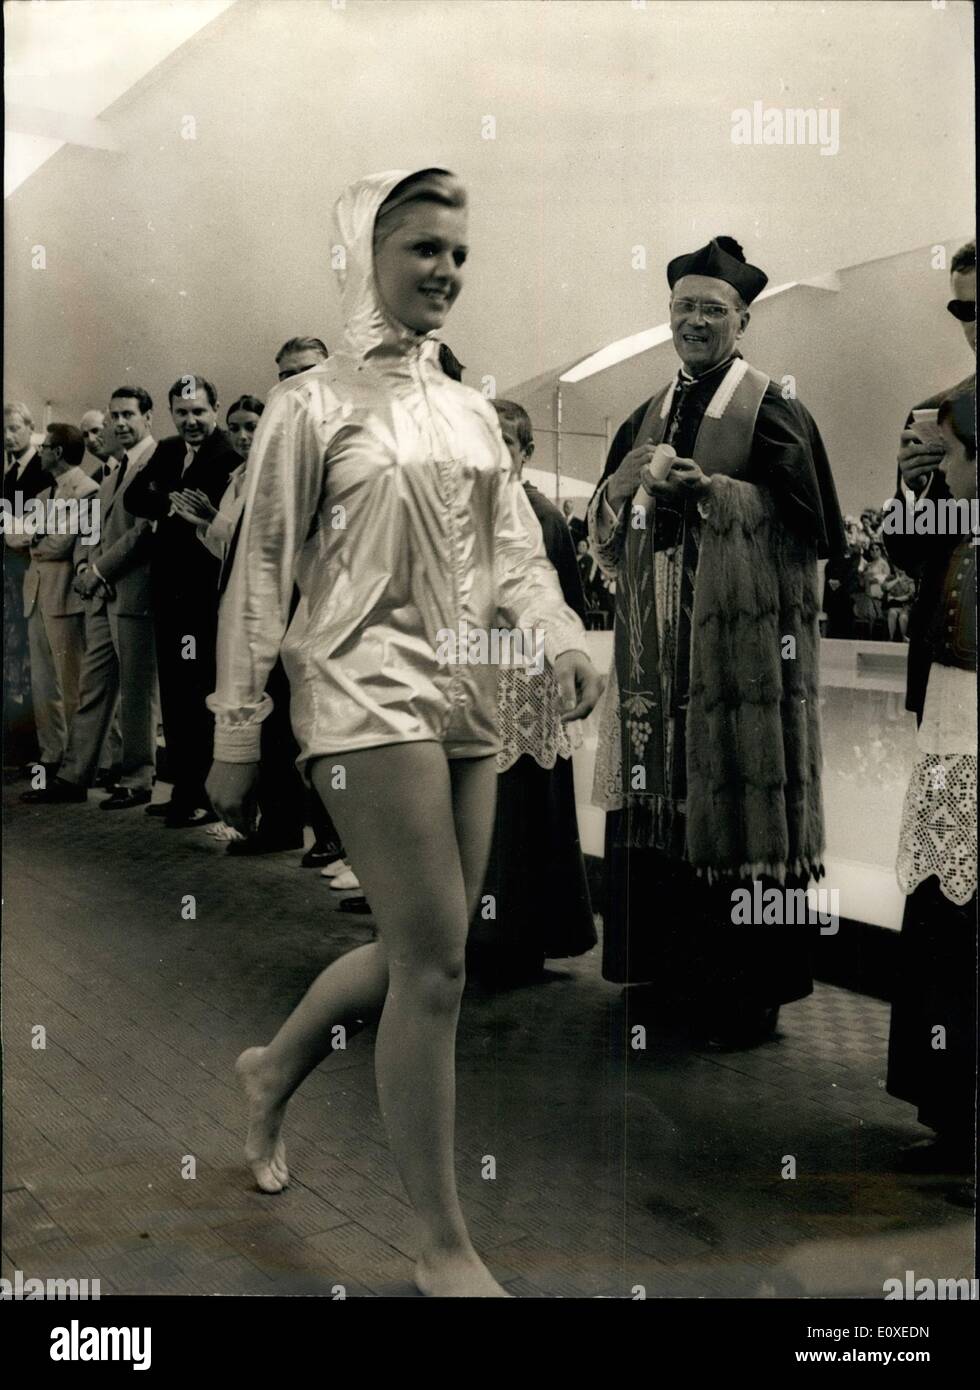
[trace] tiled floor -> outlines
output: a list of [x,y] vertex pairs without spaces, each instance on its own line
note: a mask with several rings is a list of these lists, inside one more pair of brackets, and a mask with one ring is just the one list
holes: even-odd
[[[298,869],[298,854],[232,861],[201,831],[172,833],[138,811],[103,816],[95,805],[25,808],[5,790],[5,927],[3,943],[3,1022],[5,1103],[3,1273],[101,1279],[103,1293],[242,1294],[410,1295],[414,1226],[381,1129],[374,1093],[371,1031],[356,1036],[306,1083],[291,1105],[288,1134],[292,1186],[280,1197],[261,1196],[241,1163],[242,1109],[231,1071],[239,1049],[267,1038],[322,965],[373,934],[370,919],[339,915],[319,874]],[[601,980],[597,953],[554,968],[548,983],[495,995],[468,989],[460,1028],[458,1162],[461,1194],[475,1242],[498,1277],[522,1296],[685,1296],[767,1297],[839,1294],[880,1298],[886,1276],[972,1276],[972,1216],[947,1202],[941,1181],[898,1177],[888,1170],[895,1146],[920,1134],[911,1111],[883,1091],[888,1006],[828,985],[783,1012],[780,1039],[748,1053],[699,1053],[649,1035],[645,1052],[629,1047],[621,991]],[[187,894],[195,897],[196,917],[181,916]]]

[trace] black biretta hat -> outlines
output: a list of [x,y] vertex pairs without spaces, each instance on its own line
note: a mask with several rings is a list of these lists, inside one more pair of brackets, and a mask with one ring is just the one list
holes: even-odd
[[768,283],[768,276],[758,268],[747,263],[741,245],[729,236],[718,236],[698,250],[674,258],[667,266],[667,279],[671,290],[681,277],[694,274],[719,279],[733,286],[746,304],[750,304]]

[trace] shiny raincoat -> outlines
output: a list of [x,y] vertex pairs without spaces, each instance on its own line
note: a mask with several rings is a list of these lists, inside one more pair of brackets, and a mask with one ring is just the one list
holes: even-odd
[[[374,284],[372,240],[377,211],[404,171],[369,176],[348,188],[337,205],[337,239],[347,258],[342,284],[346,331],[345,351],[273,389],[254,439],[247,467],[245,507],[232,572],[220,607],[216,690],[207,703],[216,715],[215,758],[233,763],[258,759],[261,721],[272,707],[263,687],[280,648],[291,685],[291,710],[302,765],[322,755],[410,741],[438,740],[450,758],[492,755],[499,747],[496,725],[497,666],[464,661],[473,634],[501,627],[541,633],[548,660],[569,649],[585,650],[584,626],[565,602],[555,572],[546,557],[539,525],[512,468],[493,409],[479,393],[443,375],[438,362],[438,342],[391,319]],[[452,662],[446,660],[446,633],[466,634]],[[289,624],[294,581],[303,599]]]

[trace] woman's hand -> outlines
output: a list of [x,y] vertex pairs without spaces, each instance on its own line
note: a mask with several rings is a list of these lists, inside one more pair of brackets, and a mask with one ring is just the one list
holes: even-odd
[[585,718],[594,708],[602,693],[603,683],[585,652],[572,650],[563,653],[555,659],[554,668],[560,691],[562,711],[561,720],[565,723]]
[[256,817],[256,796],[259,762],[227,763],[215,760],[212,765],[206,784],[207,794],[215,811],[224,822],[246,835],[252,830]]
[[217,514],[217,510],[204,492],[198,489],[185,489],[171,493],[170,499],[176,513],[184,519],[196,525],[208,525]]

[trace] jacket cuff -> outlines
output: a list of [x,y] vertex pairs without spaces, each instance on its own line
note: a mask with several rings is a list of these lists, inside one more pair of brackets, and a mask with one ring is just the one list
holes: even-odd
[[218,705],[215,695],[210,695],[206,703],[215,715],[215,725],[213,755],[215,760],[230,763],[250,763],[259,761],[261,750],[261,724],[274,707],[269,695],[263,695],[261,703],[255,708],[243,710],[231,711]]
[[223,726],[216,724],[215,729],[213,755],[215,760],[228,763],[251,763],[260,761],[261,743],[261,725],[247,726]]
[[552,666],[557,657],[568,651],[578,651],[588,655],[584,626],[578,620],[574,622],[563,620],[550,620],[544,639],[545,656]]

